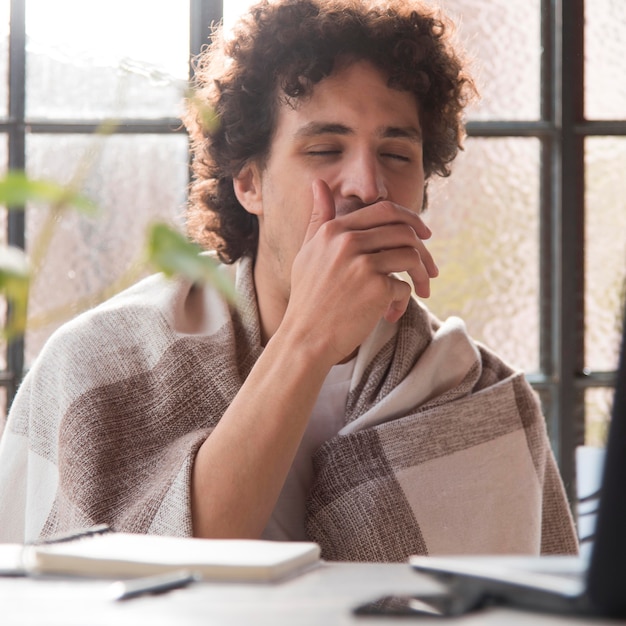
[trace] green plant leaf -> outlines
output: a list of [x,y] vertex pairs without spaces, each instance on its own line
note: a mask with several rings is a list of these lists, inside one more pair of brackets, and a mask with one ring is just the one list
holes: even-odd
[[195,283],[211,284],[230,300],[235,301],[235,291],[233,283],[223,272],[218,269],[219,264],[214,258],[202,253],[202,249],[188,240],[185,236],[164,223],[156,223],[151,226],[148,235],[148,260],[160,271],[169,276],[180,275]]
[[190,103],[195,109],[197,113],[199,122],[204,132],[210,133],[215,131],[219,128],[220,122],[219,116],[214,108],[200,98],[194,90],[189,90],[187,93],[187,97]]
[[30,278],[29,264],[25,252],[19,248],[11,246],[2,246],[0,250],[0,292],[5,296],[7,303],[11,306],[8,322],[4,331],[5,337],[10,338],[24,333],[26,326]]
[[50,180],[42,179],[32,179],[21,171],[11,170],[0,181],[0,203],[10,208],[23,206],[28,202],[37,201],[60,206],[71,206],[87,214],[93,214],[97,212],[97,206],[87,197],[77,192],[69,186],[65,186]]

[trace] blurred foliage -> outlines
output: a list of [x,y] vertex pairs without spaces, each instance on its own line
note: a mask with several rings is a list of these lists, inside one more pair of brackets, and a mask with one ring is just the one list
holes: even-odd
[[[19,247],[0,245],[0,293],[5,299],[8,306],[7,322],[3,331],[4,339],[10,339],[23,335],[27,326],[44,324],[48,318],[58,316],[60,312],[51,313],[45,320],[29,320],[28,315],[29,290],[42,260],[45,256],[52,232],[60,216],[67,210],[77,210],[92,215],[98,214],[98,206],[77,190],[75,185],[62,185],[50,180],[29,178],[23,171],[10,171],[0,181],[0,204],[11,210],[20,210],[32,203],[47,206],[48,215],[40,236],[34,243],[28,255]],[[218,264],[215,259],[187,240],[185,236],[170,226],[162,223],[157,223],[148,228],[143,263],[168,276],[179,275],[195,283],[211,283],[229,299],[234,299],[234,288],[230,280],[218,270]],[[131,275],[103,293],[99,299],[105,299],[126,286],[138,274],[135,266]]]
[[97,206],[88,198],[73,190],[71,186],[64,186],[52,181],[31,179],[24,172],[15,170],[9,172],[0,182],[0,203],[10,208],[23,206],[30,202],[36,201],[55,206],[65,206],[72,207],[89,214],[96,214]]
[[162,223],[155,223],[149,228],[147,245],[148,261],[167,276],[180,275],[195,283],[211,283],[229,299],[234,300],[235,294],[233,282],[218,270],[218,264],[214,258],[208,254],[202,254],[202,249],[197,245],[191,242],[183,235],[166,224]]
[[3,331],[6,338],[23,334],[26,326],[27,310],[30,281],[30,273],[28,260],[23,250],[12,246],[2,246],[0,250],[0,292],[5,298],[10,310],[7,323]]
[[186,94],[187,105],[196,112],[198,122],[204,133],[209,133],[217,129],[220,123],[219,118],[215,110],[204,101],[195,90],[189,89]]

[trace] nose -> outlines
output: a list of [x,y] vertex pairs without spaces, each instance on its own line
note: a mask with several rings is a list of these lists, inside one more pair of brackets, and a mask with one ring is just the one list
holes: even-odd
[[387,199],[387,189],[381,166],[376,155],[365,152],[361,152],[345,163],[341,188],[342,196],[346,199],[357,200],[365,206]]

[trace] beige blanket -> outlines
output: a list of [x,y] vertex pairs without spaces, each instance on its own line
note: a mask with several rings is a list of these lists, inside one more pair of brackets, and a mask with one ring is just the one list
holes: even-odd
[[[191,534],[189,483],[194,454],[219,420],[262,351],[250,261],[242,261],[237,269],[238,307],[234,309],[212,290],[153,276],[63,327],[51,338],[19,390],[0,444],[0,541],[22,541],[96,523],[108,523],[120,531],[181,535]],[[397,325],[382,322],[359,351],[347,403],[345,428],[314,455],[315,481],[308,503],[307,528],[311,539],[320,543],[326,560],[403,560],[410,554],[479,553],[571,553],[577,550],[574,528],[536,397],[520,372],[515,372],[469,338],[460,320],[437,321],[415,301]]]

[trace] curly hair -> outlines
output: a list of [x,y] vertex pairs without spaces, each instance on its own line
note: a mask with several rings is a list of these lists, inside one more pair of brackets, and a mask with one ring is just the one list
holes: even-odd
[[[231,36],[225,37],[221,26],[214,30],[211,42],[196,59],[194,86],[183,120],[189,133],[193,158],[193,175],[187,212],[187,234],[202,246],[216,251],[223,262],[232,263],[245,254],[255,255],[258,241],[258,222],[239,203],[233,190],[233,180],[247,161],[256,159],[262,165],[269,152],[278,108],[282,102],[305,97],[311,93],[317,83],[330,75],[340,60],[367,60],[388,76],[388,86],[415,94],[419,108],[423,137],[423,161],[426,180],[433,175],[449,176],[451,162],[461,147],[464,136],[462,112],[476,90],[460,52],[452,46],[453,25],[435,10],[416,0],[263,0],[240,19]],[[216,123],[207,122],[212,115]]]

